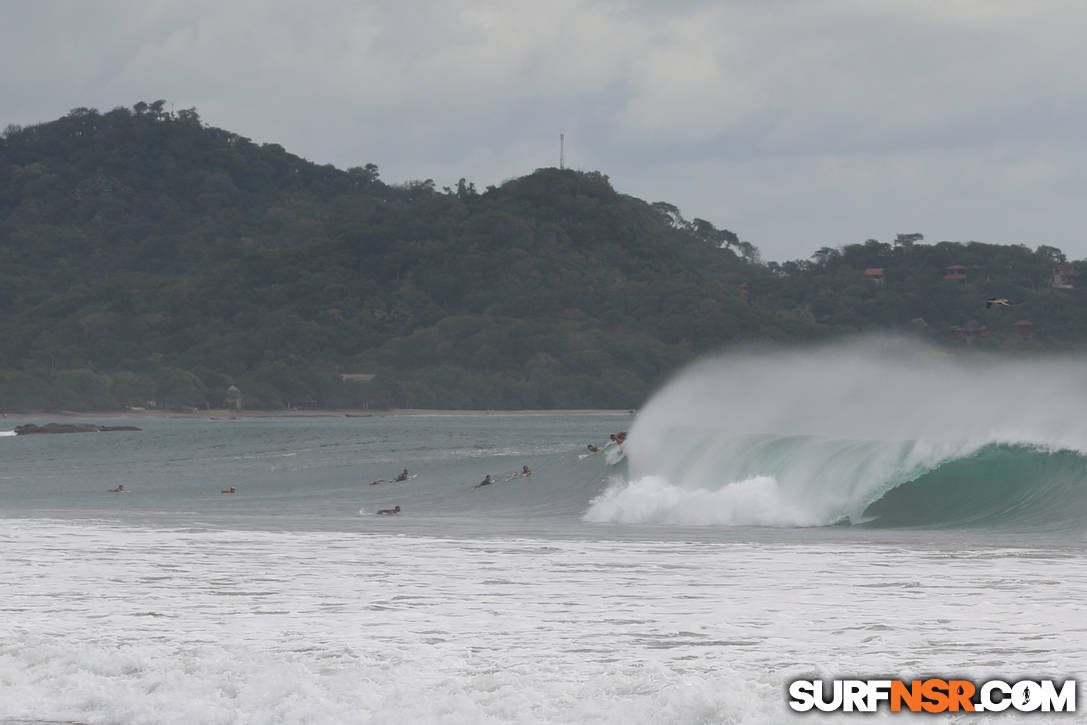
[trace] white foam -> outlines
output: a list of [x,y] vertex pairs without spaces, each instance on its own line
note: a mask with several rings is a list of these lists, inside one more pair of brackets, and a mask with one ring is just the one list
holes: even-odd
[[1082,622],[1087,620],[1080,550],[1003,550],[845,543],[713,542],[429,538],[325,532],[186,531],[8,518],[0,530],[4,579],[0,596],[0,719],[104,723],[590,723],[780,722],[790,719],[784,694],[788,680],[813,672],[838,676],[946,673],[974,678],[1067,675],[1082,665]]
[[673,485],[660,477],[649,476],[630,482],[615,479],[602,494],[593,500],[582,520],[595,523],[708,525],[809,526],[823,523],[818,517],[789,503],[773,478],[761,476],[728,484],[716,490],[698,488],[690,490]]
[[625,451],[622,445],[616,445],[604,449],[604,456],[607,463],[613,466],[624,460],[625,456]]
[[[603,516],[603,506],[612,506],[607,520],[648,519],[758,523],[799,521],[829,525],[843,519],[858,521],[867,505],[888,490],[950,459],[969,456],[987,444],[1022,444],[1050,450],[1067,449],[1087,454],[1087,385],[1082,360],[1070,357],[1002,359],[974,355],[954,357],[911,340],[877,338],[789,351],[736,353],[703,360],[679,374],[643,407],[624,446],[633,487],[611,491],[596,506],[595,516]],[[770,478],[776,485],[763,484],[737,488],[741,482]],[[661,478],[673,488],[656,487],[641,482]]]

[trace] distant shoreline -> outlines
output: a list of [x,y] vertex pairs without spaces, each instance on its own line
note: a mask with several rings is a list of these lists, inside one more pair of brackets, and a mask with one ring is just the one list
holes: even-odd
[[7,413],[0,420],[18,421],[23,419],[60,418],[168,418],[198,420],[223,420],[253,418],[276,418],[299,417],[307,418],[328,417],[336,418],[351,417],[420,416],[527,416],[562,415],[566,416],[581,415],[633,415],[637,411],[606,409],[539,409],[517,410],[457,410],[435,409],[391,409],[385,410],[355,409],[244,410],[209,409],[190,413],[160,410],[92,411],[85,412],[67,411],[53,412]]

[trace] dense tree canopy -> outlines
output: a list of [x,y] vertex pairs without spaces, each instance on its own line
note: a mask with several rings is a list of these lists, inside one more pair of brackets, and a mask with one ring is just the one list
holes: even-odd
[[[103,113],[83,107],[54,122],[23,128],[9,126],[0,140],[0,409],[102,409],[138,404],[199,407],[233,402],[232,385],[248,407],[388,405],[430,407],[633,407],[673,369],[701,353],[743,340],[803,340],[868,329],[910,330],[948,344],[1023,348],[1076,346],[1087,337],[1076,271],[1056,248],[948,243],[925,245],[920,234],[817,250],[812,259],[762,265],[755,246],[703,219],[685,220],[676,206],[621,195],[603,174],[545,168],[481,192],[465,178],[439,191],[433,180],[386,185],[372,162],[340,172],[202,123],[194,108],[173,113],[157,100]],[[983,299],[996,295],[1014,298],[1015,307],[987,311]]]

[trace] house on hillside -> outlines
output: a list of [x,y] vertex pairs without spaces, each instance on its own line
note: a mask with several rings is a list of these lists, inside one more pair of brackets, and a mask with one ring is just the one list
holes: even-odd
[[950,265],[946,267],[944,278],[942,279],[947,280],[966,282],[967,277],[967,267],[963,265]]
[[863,273],[865,277],[870,279],[878,283],[884,283],[884,268],[876,268],[866,268]]
[[1080,275],[1073,264],[1061,264],[1053,267],[1051,287],[1060,289],[1071,289],[1075,287],[1076,278]]
[[943,279],[964,282],[968,279],[968,275],[972,275],[982,269],[982,265],[963,265],[958,264],[954,265],[950,265],[945,268],[945,274]]

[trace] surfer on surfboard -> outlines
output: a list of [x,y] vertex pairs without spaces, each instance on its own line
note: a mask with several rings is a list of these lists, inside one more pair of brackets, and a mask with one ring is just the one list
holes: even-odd
[[397,505],[392,509],[381,509],[376,511],[376,515],[398,515],[401,510],[399,505]]
[[[401,473],[394,477],[391,481],[396,482],[401,482],[409,480],[416,477],[415,475],[410,475],[406,467]],[[390,479],[377,479],[369,483],[369,485],[376,485],[390,481]]]

